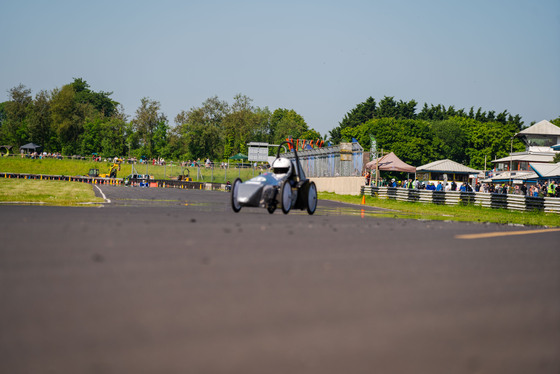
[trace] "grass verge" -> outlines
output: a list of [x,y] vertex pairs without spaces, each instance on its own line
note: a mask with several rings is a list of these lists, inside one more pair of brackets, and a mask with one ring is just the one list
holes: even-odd
[[13,202],[59,206],[81,206],[88,202],[103,203],[103,199],[95,196],[92,185],[86,184],[62,181],[33,180],[13,179],[2,179],[0,181],[0,203]]
[[[431,204],[407,202],[402,202],[394,200],[382,199],[366,196],[365,201],[365,205],[392,210],[385,213],[379,213],[379,216],[398,218],[455,221],[478,222],[484,222],[506,224],[513,224],[537,226],[560,227],[560,215],[554,213],[534,212],[523,212],[511,211],[503,209],[494,209],[471,205],[459,205],[455,206]],[[362,196],[338,195],[333,193],[321,192],[318,197],[321,199],[337,201],[355,204],[361,204]]]
[[[100,174],[109,173],[112,163],[108,162],[94,162],[90,160],[77,160],[65,159],[61,160],[48,158],[35,160],[26,158],[16,157],[0,157],[0,173],[13,173],[72,176],[87,175],[90,169],[99,169]],[[188,171],[183,168],[179,165],[166,165],[168,166],[145,164],[136,164],[135,168],[138,173],[153,175],[155,179],[171,179],[183,174],[189,174],[193,181],[224,183],[228,180],[233,182],[238,176],[244,181],[258,175],[259,171],[251,168],[244,168],[238,169],[233,166],[227,170],[216,167],[213,170],[202,167],[198,170],[192,167],[187,167]],[[117,178],[123,178],[131,174],[133,169],[131,164],[123,163],[120,170],[117,174]]]

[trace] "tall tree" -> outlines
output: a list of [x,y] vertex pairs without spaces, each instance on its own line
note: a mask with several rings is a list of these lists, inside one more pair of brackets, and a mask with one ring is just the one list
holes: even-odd
[[177,127],[173,130],[175,151],[187,158],[203,158],[208,157],[215,159],[222,156],[224,144],[224,119],[229,112],[229,106],[227,102],[219,100],[217,95],[206,100],[201,107],[196,107],[192,108],[188,111],[183,111],[176,116],[175,121]]
[[0,135],[1,133],[1,129],[6,119],[6,109],[5,109],[7,102],[1,102],[0,105]]
[[434,137],[440,140],[437,144],[439,145],[438,152],[441,158],[447,158],[460,163],[465,163],[467,159],[466,153],[467,139],[466,129],[462,127],[460,121],[453,119],[449,119],[447,120],[430,122]]
[[224,120],[224,128],[226,139],[224,156],[227,157],[234,155],[229,152],[235,153],[240,152],[247,153],[247,144],[254,139],[255,134],[261,131],[258,129],[261,124],[261,118],[255,113],[255,109],[252,105],[252,99],[242,94],[237,94],[234,98],[234,102],[231,107],[231,110]]
[[63,154],[79,154],[81,146],[80,138],[84,130],[84,124],[86,117],[93,115],[92,108],[84,104],[77,103],[75,99],[75,93],[72,85],[65,85],[60,89],[54,89],[51,98],[51,109],[53,130],[56,132],[61,149]]
[[397,118],[410,119],[415,119],[416,115],[415,110],[416,112],[416,108],[417,102],[414,100],[407,102],[400,100],[397,104]]
[[28,118],[32,101],[31,90],[25,87],[25,85],[21,84],[8,90],[10,100],[4,104],[5,116],[2,128],[2,138],[5,143],[18,147],[29,141],[28,127]]
[[448,117],[444,107],[441,105],[434,106],[433,103],[429,108],[426,102],[417,117],[418,119],[436,121],[441,121],[447,119]]
[[154,149],[155,154],[160,157],[167,158],[171,155],[171,150],[168,145],[169,129],[170,129],[166,121],[162,121],[158,123],[154,129],[152,137],[152,141]]
[[51,110],[50,95],[47,91],[43,90],[37,93],[31,107],[31,111],[28,128],[31,141],[42,146],[44,150],[51,150],[55,144],[53,137],[52,126],[52,119]]
[[364,102],[360,103],[354,108],[344,116],[343,120],[339,124],[339,125],[330,131],[330,137],[332,142],[336,143],[340,142],[341,138],[341,131],[346,128],[353,128],[358,126],[362,124],[371,119],[375,118],[376,114],[376,104],[375,99],[370,96]]
[[106,117],[111,117],[117,113],[117,107],[119,103],[112,100],[109,96],[112,95],[112,92],[95,92],[91,90],[89,84],[84,80],[80,78],[75,78],[71,85],[75,93],[75,99],[77,103],[88,104],[92,106],[95,111]]
[[355,137],[363,147],[369,148],[370,144],[370,134],[376,138],[379,149],[383,149],[384,153],[393,152],[404,161],[413,165],[418,166],[434,160],[437,154],[437,142],[434,138],[427,121],[404,119],[392,118],[379,118],[373,119],[355,128],[347,128],[343,130],[343,140],[347,141]]
[[[99,154],[102,150],[102,144],[104,136],[103,131],[103,121],[101,117],[99,117],[86,121],[83,126],[84,131],[81,137],[81,154],[87,156],[94,154]],[[103,154],[103,156],[108,157],[113,155],[107,155]]]
[[380,102],[376,115],[377,118],[398,118],[398,114],[399,112],[398,108],[397,103],[394,99],[394,97],[389,97],[385,96]]
[[309,130],[308,126],[303,117],[292,109],[276,109],[273,113],[271,119],[271,127],[273,130],[273,142],[278,143],[291,136],[292,138],[297,139],[301,137],[305,132]]
[[160,103],[145,97],[141,99],[141,105],[136,111],[136,115],[132,121],[135,130],[138,132],[142,147],[140,156],[144,156],[151,157],[155,156],[154,151],[154,130],[163,123],[167,122],[166,116],[160,112]]
[[257,142],[266,142],[271,143],[273,139],[271,135],[271,120],[272,114],[268,107],[262,108],[257,107],[254,110],[256,125],[253,132],[251,140]]

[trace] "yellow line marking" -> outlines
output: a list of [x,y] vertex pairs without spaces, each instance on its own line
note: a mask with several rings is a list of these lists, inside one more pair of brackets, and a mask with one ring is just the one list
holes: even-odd
[[458,239],[478,239],[494,237],[511,236],[517,235],[536,234],[543,233],[560,231],[560,228],[555,228],[553,229],[530,230],[518,231],[494,232],[486,233],[472,234],[456,235],[455,238]]

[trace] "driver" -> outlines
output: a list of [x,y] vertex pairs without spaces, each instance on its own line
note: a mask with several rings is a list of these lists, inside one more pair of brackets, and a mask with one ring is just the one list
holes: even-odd
[[289,159],[285,158],[277,158],[273,163],[272,165],[273,173],[278,175],[282,175],[285,174],[288,178],[291,174],[292,170],[292,163]]

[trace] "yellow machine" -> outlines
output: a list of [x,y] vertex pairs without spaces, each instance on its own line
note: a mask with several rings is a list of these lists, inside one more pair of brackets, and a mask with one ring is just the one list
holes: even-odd
[[120,165],[122,161],[122,159],[117,159],[116,162],[113,163],[108,174],[100,174],[99,177],[104,178],[116,178],[117,176],[117,171],[120,171]]

